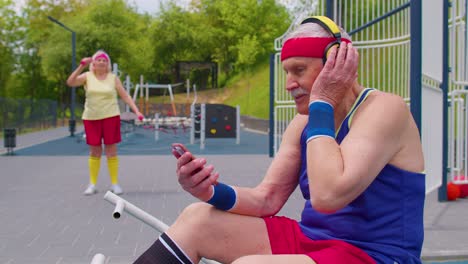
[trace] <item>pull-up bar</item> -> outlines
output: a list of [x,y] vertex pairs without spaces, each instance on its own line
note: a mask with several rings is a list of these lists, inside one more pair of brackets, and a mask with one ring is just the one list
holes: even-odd
[[[135,85],[135,90],[133,95],[133,99],[135,102],[138,94],[139,92],[140,96],[140,109],[142,109],[143,103],[143,98],[144,98],[143,94],[145,91],[145,99],[147,103],[149,99],[149,90],[150,88],[157,89],[167,89],[170,97],[173,114],[176,117],[177,113],[174,101],[173,88],[183,85],[185,84],[182,82],[174,84],[155,84],[143,83],[143,78],[141,75],[140,80],[140,84]],[[145,114],[149,114],[147,110]]]

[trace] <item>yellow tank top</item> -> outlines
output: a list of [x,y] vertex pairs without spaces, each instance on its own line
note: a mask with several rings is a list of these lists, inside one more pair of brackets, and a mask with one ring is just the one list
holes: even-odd
[[120,115],[120,111],[118,106],[116,84],[115,80],[116,76],[112,73],[108,73],[106,79],[102,80],[97,79],[93,72],[86,72],[86,82],[84,86],[86,99],[85,98],[84,111],[82,117],[83,120],[97,120],[111,117],[115,116]]

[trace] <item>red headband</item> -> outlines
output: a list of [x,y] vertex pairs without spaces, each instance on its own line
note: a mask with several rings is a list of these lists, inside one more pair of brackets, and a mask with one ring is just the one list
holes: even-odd
[[[281,56],[281,61],[291,57],[302,57],[323,58],[325,49],[328,45],[336,40],[336,38],[328,37],[302,37],[298,38],[292,38],[286,41],[282,47]],[[341,40],[345,42],[350,43],[351,41],[347,39],[342,38]]]
[[93,59],[96,60],[100,58],[103,58],[107,60],[108,61],[109,61],[109,57],[104,53],[102,53],[98,55]]

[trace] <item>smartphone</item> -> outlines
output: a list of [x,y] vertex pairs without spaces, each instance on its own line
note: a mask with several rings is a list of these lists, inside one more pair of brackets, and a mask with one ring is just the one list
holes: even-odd
[[181,156],[185,153],[185,149],[184,151],[180,146],[174,146],[171,148],[175,151]]
[[[174,145],[173,147],[172,145],[172,150],[176,152],[176,153],[180,156],[175,158],[178,158],[183,155],[186,151],[185,149],[180,146],[176,145]],[[202,169],[198,169],[193,172],[193,174],[194,174],[200,171]],[[217,183],[218,182],[213,183],[216,185]],[[207,179],[209,177],[208,175]],[[192,159],[193,161],[193,158]]]
[[186,152],[186,148],[185,150],[182,146],[177,145],[173,145],[172,148],[172,150],[176,152],[179,156],[174,156],[178,159],[179,157],[180,159],[180,155],[181,156]]

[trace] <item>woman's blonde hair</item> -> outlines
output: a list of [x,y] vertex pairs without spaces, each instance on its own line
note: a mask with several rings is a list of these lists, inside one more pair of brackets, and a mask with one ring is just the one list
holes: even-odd
[[94,72],[94,61],[98,56],[103,55],[107,57],[108,61],[108,72],[111,72],[112,70],[112,66],[110,56],[103,50],[98,50],[92,57],[93,61],[90,65],[90,71]]

